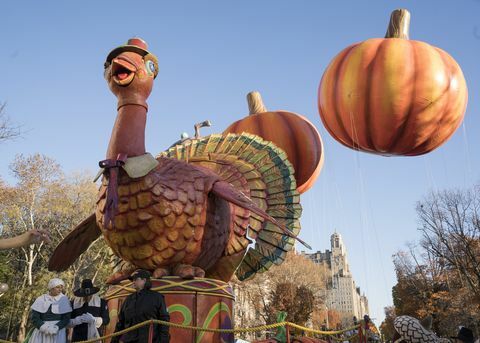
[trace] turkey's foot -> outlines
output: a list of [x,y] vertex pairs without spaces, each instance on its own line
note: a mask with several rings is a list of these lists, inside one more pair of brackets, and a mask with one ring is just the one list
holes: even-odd
[[204,277],[205,275],[205,271],[201,268],[190,265],[184,264],[177,264],[173,269],[173,275],[176,276],[180,277],[184,279],[192,279],[195,277]]
[[195,277],[199,277],[201,278],[205,277],[205,272],[202,268],[196,267],[194,267]]
[[155,278],[162,278],[162,277],[170,275],[170,270],[167,268],[156,268],[153,273],[152,276]]
[[107,284],[111,284],[112,285],[117,284],[126,279],[136,270],[139,269],[133,265],[125,261],[121,263],[118,271],[114,272],[106,281]]

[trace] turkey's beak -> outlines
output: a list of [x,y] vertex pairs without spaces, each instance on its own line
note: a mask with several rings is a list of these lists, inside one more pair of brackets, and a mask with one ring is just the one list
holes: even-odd
[[120,86],[126,86],[130,84],[133,80],[135,76],[137,69],[134,63],[125,56],[120,56],[112,60],[111,73],[112,78],[115,83]]

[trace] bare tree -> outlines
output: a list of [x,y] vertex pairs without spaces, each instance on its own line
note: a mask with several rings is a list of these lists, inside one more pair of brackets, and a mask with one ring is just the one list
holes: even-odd
[[393,260],[397,276],[397,284],[391,289],[396,315],[411,315],[418,318],[432,317],[432,328],[438,334],[446,336],[454,334],[458,325],[465,325],[479,333],[480,311],[480,185],[464,190],[446,190],[431,193],[418,203],[416,208],[419,220],[419,230],[423,234],[419,244],[409,244],[407,251],[400,251],[393,256]]
[[12,123],[9,116],[5,113],[6,103],[2,103],[4,104],[0,104],[0,143],[4,141],[15,139],[21,135],[21,127]]
[[425,199],[417,204],[417,210],[420,220],[420,230],[423,236],[421,243],[422,247],[442,264],[455,269],[461,282],[467,285],[475,296],[476,300],[480,305],[480,184],[468,190],[445,191],[432,193]]

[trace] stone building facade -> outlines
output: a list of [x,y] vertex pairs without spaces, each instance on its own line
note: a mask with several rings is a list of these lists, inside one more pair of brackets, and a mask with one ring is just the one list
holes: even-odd
[[347,257],[347,251],[340,234],[335,232],[331,237],[331,249],[324,252],[318,251],[316,253],[308,254],[301,252],[304,256],[309,258],[314,262],[325,267],[325,274],[328,275],[327,281],[326,306],[330,309],[336,310],[346,318],[351,318],[350,324],[353,324],[353,317],[360,318],[369,313],[368,304],[368,300],[366,296],[361,294],[360,287],[357,287],[351,273]]

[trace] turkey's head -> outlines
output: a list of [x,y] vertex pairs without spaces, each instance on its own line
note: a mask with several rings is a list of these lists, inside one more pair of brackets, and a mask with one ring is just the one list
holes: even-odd
[[148,51],[146,42],[139,38],[133,38],[128,41],[127,45],[120,46],[111,51],[107,57],[105,64],[105,70],[104,75],[108,83],[110,89],[118,99],[118,108],[127,105],[139,105],[147,108],[146,100],[152,91],[154,80],[158,73],[158,61],[155,55]]

